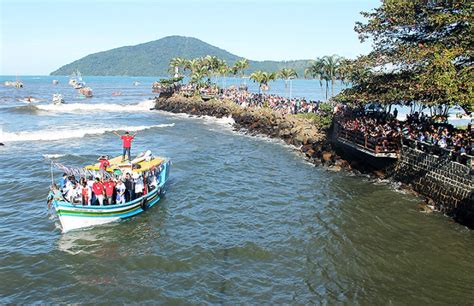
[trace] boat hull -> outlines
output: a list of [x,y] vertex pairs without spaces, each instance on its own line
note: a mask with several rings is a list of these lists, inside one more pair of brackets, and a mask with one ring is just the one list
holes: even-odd
[[165,191],[169,175],[170,161],[164,163],[164,167],[158,178],[159,186],[147,194],[130,202],[123,204],[103,205],[105,206],[74,204],[64,201],[53,201],[53,206],[60,221],[63,233],[73,230],[114,222],[137,215],[152,207],[159,202]]

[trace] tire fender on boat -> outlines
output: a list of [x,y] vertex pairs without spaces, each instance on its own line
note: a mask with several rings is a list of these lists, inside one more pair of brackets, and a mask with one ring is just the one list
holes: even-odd
[[147,210],[148,206],[147,199],[142,199],[141,204],[140,203],[142,210],[146,211],[144,210]]

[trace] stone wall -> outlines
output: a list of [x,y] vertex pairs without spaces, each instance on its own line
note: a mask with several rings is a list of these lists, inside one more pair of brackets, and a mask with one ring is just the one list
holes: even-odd
[[436,156],[407,146],[403,146],[400,158],[393,172],[393,178],[404,183],[408,184],[416,191],[423,195],[428,197],[433,200],[433,205],[442,212],[454,217],[455,220],[470,227],[474,227],[474,182],[470,167],[451,161],[448,156]]

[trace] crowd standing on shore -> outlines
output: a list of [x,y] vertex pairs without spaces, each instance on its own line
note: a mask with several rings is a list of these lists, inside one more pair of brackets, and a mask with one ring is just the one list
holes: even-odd
[[450,150],[461,155],[465,154],[474,155],[474,146],[472,128],[471,124],[464,130],[460,130],[447,123],[438,123],[430,117],[423,113],[415,112],[412,114],[408,114],[405,121],[396,120],[398,111],[395,109],[394,114],[384,112],[368,111],[363,108],[353,109],[340,106],[336,111],[336,117],[338,122],[344,129],[352,131],[357,131],[376,140],[378,144],[385,146],[389,143],[400,142],[400,137],[416,141],[441,148]]
[[259,93],[252,93],[248,91],[242,91],[235,89],[225,89],[219,94],[219,98],[230,100],[239,105],[245,108],[248,107],[255,107],[257,108],[268,107],[276,111],[286,114],[311,113],[316,113],[318,110],[320,102],[297,98],[289,98],[277,95],[267,95]]
[[[405,122],[397,119],[398,111],[395,107],[394,113],[389,113],[377,111],[368,111],[364,108],[350,108],[340,105],[334,109],[334,113],[340,126],[346,130],[359,132],[375,143],[383,150],[395,150],[402,137],[444,149],[450,150],[457,154],[462,155],[474,155],[474,146],[471,125],[470,123],[466,130],[460,130],[447,123],[438,123],[424,113],[417,112],[407,115]],[[201,95],[210,95],[222,99],[231,101],[244,108],[250,107],[257,108],[267,107],[284,114],[320,113],[320,101],[312,101],[300,98],[289,98],[276,95],[249,92],[240,88],[232,87],[218,91],[212,87],[205,87],[200,90]],[[193,92],[195,88],[189,84],[181,87],[181,93]]]

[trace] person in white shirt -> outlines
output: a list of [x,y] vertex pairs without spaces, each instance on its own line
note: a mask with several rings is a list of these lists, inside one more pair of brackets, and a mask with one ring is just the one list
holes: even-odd
[[126,189],[125,185],[122,180],[119,180],[117,183],[116,188],[116,195],[117,193],[116,202],[118,204],[124,204],[126,200],[125,199],[125,193]]
[[135,192],[135,198],[138,198],[142,196],[143,195],[144,187],[143,177],[137,174],[134,174]]

